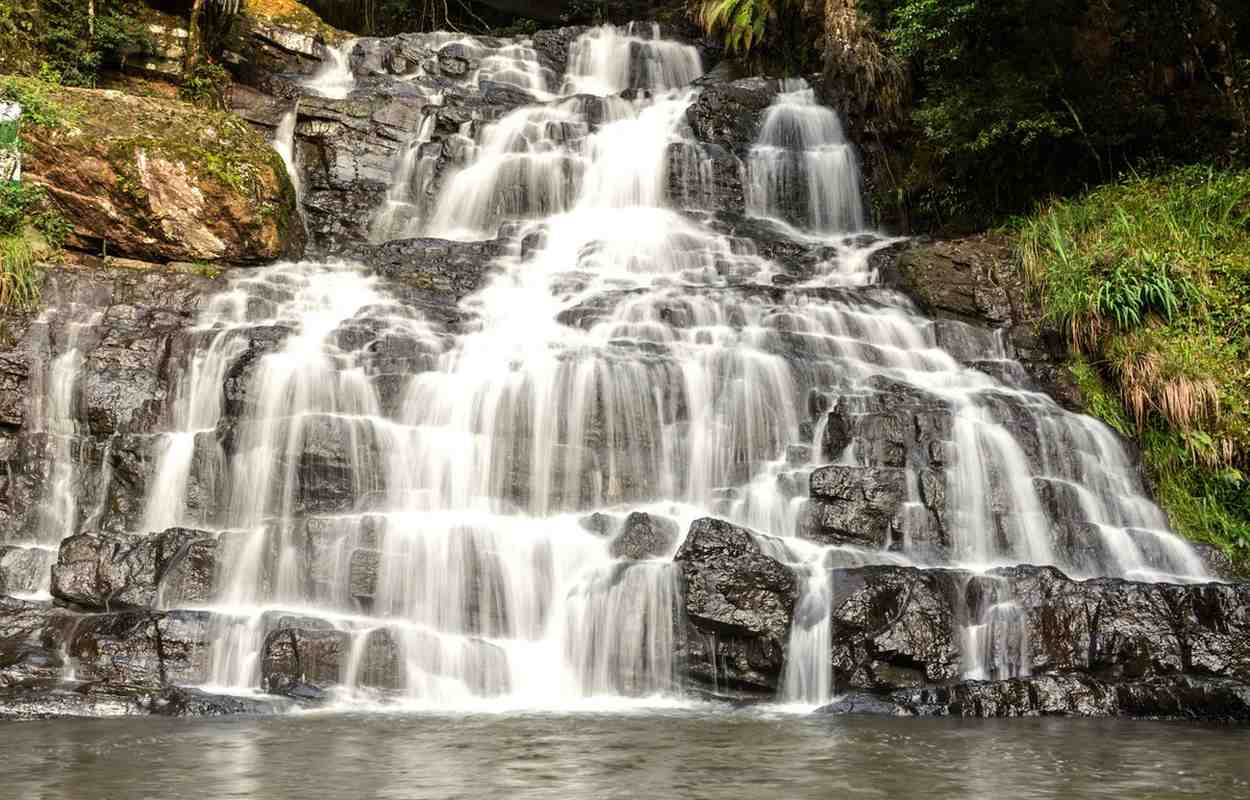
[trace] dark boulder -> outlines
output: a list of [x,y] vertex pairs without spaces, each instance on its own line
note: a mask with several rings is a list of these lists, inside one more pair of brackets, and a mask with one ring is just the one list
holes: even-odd
[[753,77],[723,83],[711,82],[702,87],[699,95],[686,112],[687,120],[697,139],[717,146],[744,159],[757,138],[763,112],[768,108],[779,89],[779,83],[775,80]]
[[665,557],[672,550],[680,535],[680,530],[676,522],[668,518],[642,512],[632,512],[625,520],[622,531],[611,543],[610,550],[613,557],[636,560]]
[[891,530],[901,528],[902,522],[897,520],[908,495],[906,471],[898,468],[878,467],[859,467],[834,465],[817,469],[810,475],[810,492],[812,500],[807,504],[800,526],[800,535],[823,544],[856,544],[880,549],[891,543]]
[[125,534],[80,534],[62,541],[56,564],[52,567],[52,594],[59,599],[83,607],[96,609],[155,608],[163,590],[176,599],[192,602],[204,602],[210,598],[216,570],[216,542],[210,533],[182,528],[172,528],[152,536]]
[[765,554],[750,531],[719,519],[703,518],[695,521],[674,558],[681,570],[685,613],[690,626],[686,633],[686,666],[689,676],[699,683],[754,692],[770,692],[776,689],[784,661],[784,653],[798,592],[796,577],[788,567]]

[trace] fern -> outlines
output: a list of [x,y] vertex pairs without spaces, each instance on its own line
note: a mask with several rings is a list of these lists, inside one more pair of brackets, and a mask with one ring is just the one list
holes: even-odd
[[761,43],[770,24],[776,20],[780,9],[779,0],[705,0],[700,9],[699,18],[701,25],[710,33],[723,32],[726,49],[733,53],[745,54]]

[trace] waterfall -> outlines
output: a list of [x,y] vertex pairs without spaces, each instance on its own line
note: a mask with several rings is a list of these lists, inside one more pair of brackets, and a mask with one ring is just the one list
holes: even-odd
[[428,195],[435,176],[435,171],[441,146],[428,147],[436,119],[434,115],[428,114],[422,118],[419,128],[403,150],[399,164],[383,205],[375,214],[370,226],[370,239],[377,242],[409,237],[419,233],[424,220]]
[[[502,240],[484,284],[461,302],[453,321],[427,314],[398,286],[349,261],[309,261],[236,272],[170,352],[176,383],[140,525],[148,532],[183,524],[216,533],[222,569],[214,612],[210,684],[244,690],[261,685],[267,636],[281,629],[317,637],[336,657],[333,677],[346,697],[440,707],[566,707],[596,699],[678,696],[681,588],[672,558],[677,539],[624,558],[630,512],[644,512],[659,529],[712,513],[753,529],[762,551],[793,569],[799,589],[782,678],[782,700],[806,707],[828,701],[833,691],[830,657],[835,568],[868,564],[931,564],[939,557],[923,543],[926,492],[945,493],[951,563],[976,568],[1023,562],[1050,563],[1079,574],[1182,580],[1201,575],[1201,566],[1144,493],[1128,456],[1109,429],[972,364],[1014,365],[1000,338],[959,339],[961,327],[924,318],[908,299],[878,284],[872,254],[892,241],[864,229],[855,155],[833,111],[818,106],[805,83],[787,82],[772,104],[744,166],[749,224],[820,248],[820,261],[799,279],[699,210],[710,196],[712,167],[686,121],[702,70],[697,49],[661,39],[656,25],[586,30],[572,44],[561,86],[529,43],[426,33],[419,38],[472,85],[491,80],[526,89],[538,100],[482,121],[439,127],[429,108],[398,154],[391,186],[370,224],[375,242],[422,234],[457,241]],[[812,472],[832,459],[849,468],[886,466],[907,471],[907,489],[895,543],[824,546],[798,538]],[[1008,596],[969,610],[963,647],[968,676],[1023,675],[1028,656],[1012,649],[1026,617]],[[893,396],[913,398],[942,421],[944,479],[889,453],[881,406]],[[305,88],[327,94],[351,89],[346,45]],[[1100,545],[1079,558],[1055,544],[1059,523],[1089,525]],[[827,410],[836,405],[859,430],[833,454],[823,453]],[[290,162],[295,111],[279,127],[278,149]],[[1075,519],[1057,520],[1046,500],[1066,491]],[[48,427],[73,418],[54,390]]]
[[276,129],[272,143],[273,148],[278,152],[285,166],[295,192],[298,207],[302,216],[302,208],[300,204],[303,194],[302,180],[295,154],[295,133],[298,115],[299,104],[298,99],[291,109],[283,114]]
[[49,351],[53,345],[56,328],[64,337],[61,353],[52,358],[47,369],[41,394],[32,397],[31,411],[38,430],[46,439],[45,446],[51,470],[40,496],[38,522],[31,541],[17,543],[27,549],[26,574],[39,577],[25,587],[33,597],[45,598],[50,587],[51,569],[61,542],[79,532],[84,521],[80,502],[86,489],[82,474],[89,451],[85,438],[81,436],[79,402],[84,360],[84,335],[90,335],[101,324],[103,312],[91,312],[72,304],[68,308],[68,318],[62,322],[54,310],[41,316],[40,321],[48,333]]
[[833,233],[860,230],[864,224],[859,174],[854,147],[845,137],[837,113],[817,103],[813,90],[801,79],[788,79],[766,114],[758,141],[751,149],[746,166],[747,179],[744,186],[748,212],[758,216],[785,220],[801,228],[824,233]]
[[318,69],[302,85],[314,94],[333,99],[346,99],[355,86],[355,79],[351,65],[351,54],[356,44],[356,40],[350,39],[335,47],[322,46],[324,56]]

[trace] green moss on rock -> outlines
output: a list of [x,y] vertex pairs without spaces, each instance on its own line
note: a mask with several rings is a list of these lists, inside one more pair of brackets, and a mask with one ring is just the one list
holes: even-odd
[[256,263],[294,254],[303,247],[294,189],[278,154],[240,118],[229,113],[209,111],[171,100],[137,97],[112,91],[50,89],[53,102],[72,111],[72,122],[56,127],[42,127],[30,140],[25,167],[32,180],[43,185],[74,228],[67,241],[73,247],[152,261],[187,261]]

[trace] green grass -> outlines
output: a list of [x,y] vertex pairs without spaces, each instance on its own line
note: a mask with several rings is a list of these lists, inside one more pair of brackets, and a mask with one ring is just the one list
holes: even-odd
[[39,301],[39,269],[35,262],[31,245],[22,234],[13,234],[0,237],[0,308],[29,310],[35,308]]
[[1048,322],[1065,333],[1077,355],[1070,371],[1086,397],[1088,410],[1124,434],[1136,435],[1160,501],[1178,532],[1194,539],[1216,543],[1250,562],[1250,332],[1250,171],[1221,171],[1206,167],[1190,167],[1148,177],[1137,176],[1094,190],[1078,198],[1054,203],[1017,225],[1019,255],[1038,294]]

